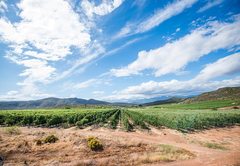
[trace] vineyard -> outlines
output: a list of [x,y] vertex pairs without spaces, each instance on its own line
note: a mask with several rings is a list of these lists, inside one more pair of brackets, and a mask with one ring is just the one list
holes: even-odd
[[[180,110],[172,109],[174,110],[166,109],[158,109],[154,108],[152,109],[132,109],[128,111],[128,115],[133,119],[136,119],[136,123],[147,122],[147,123],[157,127],[165,126],[174,129],[184,131],[192,129],[203,129],[215,127],[222,127],[235,124],[240,123],[240,112],[238,111],[230,110],[226,111],[212,110]],[[143,125],[142,128],[146,128]],[[137,122],[137,121],[141,121],[142,122]]]
[[151,125],[159,128],[163,126],[185,132],[191,130],[199,130],[216,127],[222,127],[240,123],[240,112],[235,110],[222,111],[220,110],[194,110],[172,109],[164,109],[148,107],[149,108],[127,109],[82,109],[78,108],[68,109],[54,109],[32,110],[22,110],[0,111],[0,125],[9,126],[15,125],[26,126],[26,125],[37,126],[53,127],[62,126],[77,126],[81,128],[85,126],[96,124],[95,125],[103,126],[101,125],[106,122],[111,129],[116,129],[118,124],[121,124],[122,128],[126,131],[131,131],[138,126],[143,129],[150,130],[149,125]]
[[153,108],[161,108],[178,109],[216,109],[222,107],[226,107],[230,106],[234,107],[238,105],[240,105],[240,101],[239,99],[237,100],[223,100],[209,101],[193,103],[181,103],[169,104],[165,104],[153,106]]
[[115,109],[64,109],[45,109],[41,110],[18,110],[4,111],[0,111],[0,124],[9,126],[14,125],[44,125],[47,127],[49,127],[57,125],[64,125],[69,124],[71,125],[82,126],[89,123],[97,123],[97,124],[104,121],[110,117],[116,112],[119,110]]

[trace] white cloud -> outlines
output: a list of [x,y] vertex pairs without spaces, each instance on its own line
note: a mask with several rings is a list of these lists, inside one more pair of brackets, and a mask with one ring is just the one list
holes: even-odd
[[136,0],[132,3],[132,7],[135,6],[141,7],[145,4],[146,0]]
[[104,94],[106,92],[102,91],[94,91],[93,94]]
[[5,2],[1,0],[0,3],[0,13],[5,13],[6,10],[8,10],[8,8]]
[[90,19],[94,18],[93,17],[93,14],[99,15],[101,16],[106,15],[110,13],[117,8],[122,4],[124,0],[110,0],[112,1],[103,0],[101,4],[97,6],[96,7],[94,1],[90,2],[88,0],[84,0],[81,2],[81,6],[85,13],[88,17]]
[[0,101],[21,101],[28,100],[32,100],[32,98],[31,97],[27,97],[22,94],[18,93],[19,94],[15,94],[9,95],[10,94],[4,95],[0,95]]
[[40,98],[38,97],[43,98],[56,97],[56,95],[54,94],[31,94],[31,97],[37,97]]
[[20,93],[17,91],[11,91],[7,92],[7,95],[14,95]]
[[154,76],[160,76],[171,73],[177,73],[181,71],[189,62],[197,61],[201,57],[208,54],[213,51],[216,51],[220,49],[228,49],[234,46],[240,45],[240,36],[238,35],[240,30],[240,15],[236,15],[233,23],[220,22],[214,21],[209,22],[202,26],[194,30],[189,34],[173,42],[167,44],[157,49],[148,51],[143,51],[139,52],[137,60],[127,66],[120,69],[111,69],[112,74],[118,77],[125,76],[129,76],[133,74],[142,74],[139,72],[148,69],[154,69]]
[[178,28],[177,27],[176,32],[180,31],[180,28]]
[[[33,1],[29,0],[23,0],[16,5],[20,12],[16,14],[20,17],[20,21],[12,23],[5,17],[0,17],[0,41],[7,44],[10,49],[8,52],[6,57],[19,65],[22,65],[28,68],[18,75],[28,77],[21,83],[17,84],[20,85],[27,86],[22,89],[28,91],[27,93],[34,92],[35,86],[35,82],[48,83],[56,74],[57,69],[51,66],[49,61],[56,61],[63,60],[68,55],[72,55],[72,48],[82,50],[84,51],[87,45],[91,42],[90,35],[90,25],[79,15],[74,12],[68,2],[63,0],[37,0]],[[83,63],[94,56],[87,56],[82,58]]]
[[214,6],[221,4],[224,0],[209,0],[207,4],[199,9],[198,12],[202,12]]
[[81,89],[86,88],[91,86],[95,86],[102,83],[102,80],[100,79],[91,79],[86,81],[85,81],[81,83],[75,84],[73,87],[73,89]]
[[179,0],[167,5],[162,9],[157,10],[155,13],[145,20],[139,23],[140,22],[134,23],[127,23],[127,25],[120,30],[120,32],[113,38],[119,38],[138,33],[143,33],[150,30],[155,27],[157,26],[166,20],[174,16],[179,14],[179,13],[183,12],[183,10],[191,7],[197,0]]
[[54,97],[57,95],[52,94],[48,94],[36,93],[28,95],[21,93],[18,91],[10,91],[5,95],[0,95],[0,101],[20,101],[29,100],[33,100],[33,97],[42,98],[50,97]]
[[75,94],[71,94],[70,97],[71,98],[75,98],[77,96]]
[[222,87],[235,86],[239,86],[240,84],[240,77],[235,77],[237,78],[227,80],[217,81],[209,81],[196,84],[194,82],[188,81],[183,81],[173,80],[164,82],[160,82],[150,81],[142,84],[138,86],[131,86],[119,92],[116,93],[118,94],[99,98],[99,100],[112,101],[122,101],[131,100],[142,99],[158,97],[165,96],[177,96],[196,95],[203,92],[205,92],[215,90]]
[[240,53],[236,53],[231,55],[220,59],[214,63],[210,64],[207,64],[205,68],[200,72],[200,74],[195,77],[194,80],[195,81],[201,82],[213,78],[220,76],[229,76],[240,73]]
[[145,82],[140,85],[136,86],[131,86],[123,90],[119,91],[114,91],[115,95],[107,96],[100,99],[102,100],[119,100],[140,99],[158,97],[164,96],[185,95],[195,95],[204,92],[218,89],[218,88],[230,86],[240,86],[240,75],[232,79],[219,81],[212,81],[210,80],[219,76],[232,76],[240,73],[240,53],[236,53],[223,58],[222,58],[211,64],[207,64],[203,70],[194,78],[190,80],[184,81],[179,81],[174,79],[170,81],[157,82],[153,81]]

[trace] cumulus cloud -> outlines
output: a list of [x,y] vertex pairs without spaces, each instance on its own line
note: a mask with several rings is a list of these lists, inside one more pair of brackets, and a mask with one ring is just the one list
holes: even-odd
[[52,94],[36,93],[29,95],[24,94],[18,91],[10,91],[5,95],[0,95],[0,101],[19,101],[30,100],[34,100],[32,99],[36,97],[39,98],[54,97],[57,95]]
[[114,91],[115,95],[112,95],[101,98],[101,100],[112,100],[116,101],[119,100],[140,99],[158,97],[164,96],[185,95],[195,95],[204,92],[218,89],[218,88],[230,86],[240,86],[240,75],[232,79],[219,81],[212,81],[210,80],[219,76],[231,76],[236,75],[240,73],[240,53],[236,53],[220,59],[213,63],[207,64],[203,70],[194,78],[190,80],[184,81],[175,80],[158,82],[154,81],[145,82],[140,85],[136,86],[131,86],[123,90],[119,91]]
[[214,6],[221,4],[224,0],[209,0],[207,4],[199,9],[198,12],[202,12]]
[[213,21],[209,21],[204,25],[194,30],[189,34],[175,41],[168,43],[165,45],[154,50],[146,51],[142,51],[138,53],[138,58],[133,62],[127,66],[120,69],[111,69],[112,74],[118,77],[127,76],[141,74],[141,71],[148,69],[154,69],[154,76],[160,76],[171,73],[178,73],[190,62],[197,61],[201,57],[208,54],[213,51],[216,51],[220,49],[228,49],[234,46],[240,45],[240,36],[238,35],[240,30],[240,15],[237,15],[232,23]]
[[1,0],[0,3],[0,13],[5,13],[6,10],[8,10],[8,8],[5,2]]
[[100,100],[113,101],[121,101],[151,98],[165,96],[177,96],[196,95],[205,92],[215,90],[222,87],[239,86],[240,84],[240,77],[235,77],[237,78],[227,80],[217,81],[209,81],[196,84],[194,82],[188,81],[183,81],[173,80],[164,82],[160,82],[150,81],[142,84],[138,86],[131,86],[121,91],[116,93],[116,95],[112,95],[100,98],[99,97]]
[[[28,77],[24,81],[17,84],[25,86],[22,90],[27,90],[27,93],[34,92],[35,86],[35,82],[48,83],[55,75],[57,69],[49,64],[52,62],[62,60],[68,55],[72,55],[72,47],[81,50],[85,50],[86,46],[91,42],[90,33],[90,28],[86,20],[80,18],[81,16],[75,13],[67,1],[61,0],[38,0],[34,1],[28,0],[22,0],[16,5],[20,12],[18,14],[20,20],[16,22],[11,22],[5,17],[0,17],[0,41],[7,44],[10,49],[5,57],[11,60],[17,64],[22,65],[27,68],[18,76]],[[86,56],[81,59],[85,59],[83,63],[96,56]],[[1,1],[0,4],[5,8],[3,1]]]
[[81,6],[85,13],[88,17],[90,19],[92,19],[94,15],[93,14],[99,15],[101,16],[106,15],[110,13],[117,8],[122,4],[124,0],[110,0],[112,1],[103,0],[102,3],[97,6],[96,7],[94,1],[90,2],[88,0],[84,0],[81,2]]
[[119,38],[134,34],[141,33],[148,31],[157,26],[166,20],[176,15],[177,15],[184,11],[183,10],[191,7],[197,0],[178,0],[174,2],[165,6],[163,9],[156,10],[156,12],[145,20],[141,22],[133,23],[127,23],[125,27],[123,27],[120,31],[114,38]]

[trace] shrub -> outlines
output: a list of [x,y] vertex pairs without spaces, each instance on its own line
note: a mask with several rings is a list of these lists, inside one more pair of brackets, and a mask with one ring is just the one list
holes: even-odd
[[71,109],[71,107],[70,106],[66,106],[65,109]]
[[12,119],[9,118],[5,120],[4,124],[9,125],[7,126],[11,126],[16,122]]
[[45,137],[44,142],[46,143],[50,142],[48,143],[55,143],[58,139],[58,137],[53,135],[47,135],[49,136]]
[[240,109],[236,106],[234,106],[233,109]]
[[20,134],[21,132],[21,131],[17,126],[14,126],[6,128],[4,132],[10,134]]
[[35,139],[36,143],[36,145],[41,145],[42,144],[42,140],[40,139]]
[[92,139],[88,144],[88,145],[90,149],[95,151],[101,149],[102,147],[101,143],[97,140],[96,139]]
[[88,143],[89,142],[94,139],[96,138],[92,136],[89,136],[87,139]]
[[77,121],[76,124],[78,127],[82,126],[87,123],[88,123],[88,119],[84,117],[81,121]]

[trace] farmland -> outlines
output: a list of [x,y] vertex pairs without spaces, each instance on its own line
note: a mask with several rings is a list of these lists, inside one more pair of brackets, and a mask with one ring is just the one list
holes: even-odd
[[[187,109],[183,109],[187,104],[173,104],[145,107],[132,108],[108,107],[104,108],[100,107],[89,108],[69,107],[45,109],[21,110],[10,110],[0,111],[0,155],[4,157],[6,162],[12,165],[21,165],[25,163],[32,165],[115,165],[139,165],[151,163],[156,164],[169,165],[173,162],[179,165],[208,165],[210,159],[213,166],[217,162],[228,164],[237,164],[240,162],[236,155],[240,152],[239,145],[240,147],[240,114],[238,101],[226,101],[219,107],[228,106],[228,110],[215,109],[216,106],[209,108],[206,103],[197,103],[193,104]],[[93,151],[88,148],[87,139],[90,136],[95,136],[101,143],[104,149],[97,151]],[[59,139],[54,143],[43,143],[38,146],[34,140],[44,140],[45,137],[52,134],[56,135]]]
[[[21,110],[14,110],[0,111],[0,125],[9,126],[15,125],[26,126],[26,125],[35,126],[53,127],[60,126],[69,127],[73,126],[84,127],[94,124],[95,125],[102,125],[102,123],[108,123],[109,128],[116,129],[119,122],[123,125],[126,131],[130,131],[135,126],[139,126],[143,129],[148,129],[147,125],[152,125],[158,128],[164,126],[173,129],[179,130],[184,132],[217,127],[222,127],[240,123],[240,112],[232,108],[238,108],[239,100],[229,100],[225,101],[213,101],[198,103],[193,103],[189,104],[185,103],[177,104],[168,104],[156,106],[124,109],[122,108],[110,108],[88,109],[81,108],[49,109]],[[231,106],[232,109],[228,110],[216,110],[218,104],[218,107]]]
[[[189,103],[167,104],[163,105],[139,108],[134,109],[134,108],[125,109],[109,108],[89,109],[79,108],[55,109],[46,109],[24,110],[16,110],[0,111],[0,124],[8,126],[17,125],[43,125],[47,127],[59,125],[79,126],[83,126],[87,124],[97,124],[109,120],[111,128],[115,129],[119,121],[123,120],[126,130],[128,130],[131,125],[128,121],[129,118],[134,122],[133,124],[145,129],[147,128],[146,123],[157,127],[164,126],[174,129],[181,130],[198,129],[202,129],[210,127],[220,127],[233,124],[240,123],[240,112],[233,109],[239,104],[240,100],[228,100],[224,101],[212,101],[197,103]],[[227,111],[219,110],[216,108],[230,106],[233,108]],[[201,110],[206,109],[208,110]]]

